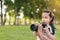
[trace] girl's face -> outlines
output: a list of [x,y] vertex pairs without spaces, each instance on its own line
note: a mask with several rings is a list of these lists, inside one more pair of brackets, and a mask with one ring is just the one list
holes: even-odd
[[49,13],[42,13],[42,22],[47,23],[45,24],[50,24],[48,23],[52,20],[51,19],[49,15]]

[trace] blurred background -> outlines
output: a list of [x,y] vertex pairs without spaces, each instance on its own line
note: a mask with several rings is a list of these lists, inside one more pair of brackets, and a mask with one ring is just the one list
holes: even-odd
[[30,26],[32,23],[41,22],[41,14],[44,9],[48,9],[52,10],[55,15],[55,18],[54,23],[56,27],[56,40],[59,40],[60,36],[60,0],[0,0],[0,40],[30,40],[28,39],[32,40],[36,40],[36,39],[35,35],[34,37],[31,31],[30,30]]
[[45,9],[49,9],[53,11],[55,15],[55,22],[56,24],[60,24],[60,14],[59,16],[60,12],[60,0],[0,0],[0,25],[21,25],[26,24],[24,25],[29,24],[36,22],[40,22],[41,20],[41,12]]

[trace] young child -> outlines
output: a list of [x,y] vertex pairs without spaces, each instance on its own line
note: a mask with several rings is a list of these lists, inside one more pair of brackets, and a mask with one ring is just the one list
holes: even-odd
[[42,22],[46,23],[47,25],[47,27],[43,28],[42,25],[43,24],[37,23],[38,27],[38,32],[33,32],[33,34],[37,36],[37,40],[55,40],[55,29],[53,24],[54,16],[54,14],[50,11],[46,10],[42,12]]

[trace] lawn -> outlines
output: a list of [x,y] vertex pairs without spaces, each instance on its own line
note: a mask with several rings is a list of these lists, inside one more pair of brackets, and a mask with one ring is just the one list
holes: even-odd
[[[0,26],[0,40],[36,40],[36,39],[35,35],[34,37],[31,31],[30,30],[30,26],[28,25],[22,25],[20,26]],[[56,27],[56,40],[60,40],[60,25],[55,25]]]

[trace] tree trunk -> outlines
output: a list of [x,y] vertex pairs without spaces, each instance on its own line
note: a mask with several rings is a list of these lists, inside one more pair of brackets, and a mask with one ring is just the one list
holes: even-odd
[[3,19],[2,8],[2,0],[1,1],[1,25],[3,25]]
[[30,25],[31,23],[31,18],[29,23]]
[[25,18],[25,25],[27,25],[27,18]]
[[16,25],[16,13],[15,16],[14,25]]
[[6,21],[6,12],[4,15],[4,20],[3,25],[5,25]]
[[14,21],[14,25],[16,25],[16,14],[17,16],[16,8],[14,8],[15,12],[15,14],[14,19],[15,17]]
[[11,22],[11,16],[9,16],[9,25],[12,25],[10,24]]

